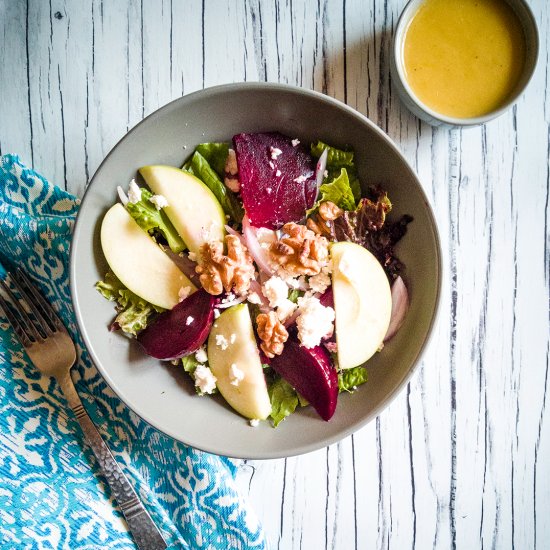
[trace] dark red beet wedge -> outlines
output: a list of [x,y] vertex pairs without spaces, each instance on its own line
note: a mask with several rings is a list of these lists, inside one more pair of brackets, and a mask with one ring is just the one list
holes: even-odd
[[298,222],[304,218],[306,209],[313,207],[317,194],[316,171],[316,161],[301,144],[293,145],[292,139],[277,132],[264,133],[239,134],[232,137],[237,158],[243,204],[251,224],[255,227],[264,227],[275,230],[292,221]]
[[142,331],[138,334],[137,339],[146,353],[151,356],[163,360],[171,360],[180,358],[195,351],[204,343],[207,338],[214,319],[214,308],[216,301],[215,297],[209,294],[203,289],[199,289],[173,308],[160,314]]
[[283,353],[270,360],[270,366],[313,406],[322,419],[327,421],[333,416],[336,407],[338,394],[338,377],[327,350],[320,345],[313,348],[307,348],[300,346],[299,342],[291,335],[285,344]]

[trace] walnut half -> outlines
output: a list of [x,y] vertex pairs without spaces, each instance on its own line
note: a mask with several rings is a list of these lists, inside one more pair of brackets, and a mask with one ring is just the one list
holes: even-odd
[[250,283],[254,276],[254,267],[252,259],[246,247],[236,235],[225,235],[225,241],[227,248],[227,255],[223,254],[223,243],[219,241],[206,242],[201,248],[201,263],[196,268],[196,272],[200,275],[199,279],[204,289],[212,295],[220,295],[224,290],[228,292],[232,291],[240,295],[248,291]]
[[269,313],[263,313],[258,315],[256,319],[257,325],[257,331],[258,335],[262,341],[260,347],[267,357],[272,358],[276,355],[280,355],[284,349],[284,344],[288,338],[288,333],[285,327],[279,320],[275,312],[270,310]]
[[318,235],[303,225],[291,222],[284,225],[282,229],[283,233],[281,239],[272,244],[270,248],[270,252],[273,259],[290,274],[294,276],[299,275],[315,275],[319,273],[328,260],[328,242],[326,238]]

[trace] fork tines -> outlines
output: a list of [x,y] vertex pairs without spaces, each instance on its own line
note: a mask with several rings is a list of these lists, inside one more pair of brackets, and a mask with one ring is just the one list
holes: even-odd
[[41,342],[46,338],[54,334],[63,325],[50,305],[32,284],[27,275],[18,267],[15,272],[9,272],[5,280],[0,279],[0,285],[4,291],[5,297],[0,294],[0,304],[7,318],[24,346],[28,346],[36,342]]

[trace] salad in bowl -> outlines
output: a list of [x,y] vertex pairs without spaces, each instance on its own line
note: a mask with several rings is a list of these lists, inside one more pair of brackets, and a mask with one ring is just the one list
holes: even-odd
[[181,167],[154,164],[138,168],[139,181],[132,180],[127,188],[118,187],[120,201],[111,207],[101,221],[100,244],[110,270],[95,287],[102,295],[116,303],[116,315],[110,328],[136,339],[144,353],[187,372],[199,396],[220,393],[231,408],[254,425],[267,419],[275,426],[302,406],[312,406],[321,418],[328,422],[334,414],[340,392],[352,392],[367,381],[366,362],[398,331],[408,308],[408,292],[402,277],[404,267],[395,254],[395,244],[403,237],[412,218],[386,219],[393,206],[385,190],[375,186],[362,193],[352,151],[338,149],[322,142],[304,143],[297,137],[274,132],[235,134],[231,142],[201,143]]

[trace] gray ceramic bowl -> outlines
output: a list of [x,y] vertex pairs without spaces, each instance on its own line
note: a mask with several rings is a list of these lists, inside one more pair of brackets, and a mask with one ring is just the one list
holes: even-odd
[[403,45],[406,32],[411,20],[427,0],[409,0],[402,12],[398,21],[393,41],[393,50],[390,60],[390,65],[393,84],[405,106],[416,116],[434,126],[444,125],[448,126],[471,127],[485,123],[501,115],[513,105],[524,91],[529,83],[537,65],[539,46],[538,30],[536,20],[526,0],[505,0],[516,13],[524,32],[526,47],[526,54],[523,72],[515,88],[511,93],[505,103],[498,108],[482,116],[467,118],[450,117],[435,111],[423,103],[415,94],[409,85],[405,75],[405,70],[403,60]]
[[[379,414],[406,383],[419,359],[434,323],[440,290],[440,247],[434,217],[416,176],[389,138],[361,114],[341,103],[322,94],[284,85],[248,83],[216,87],[185,96],[156,111],[128,133],[110,153],[94,175],[80,208],[71,249],[71,291],[78,324],[92,358],[106,381],[127,405],[147,422],[176,439],[197,448],[226,456],[246,458],[277,458],[308,452],[335,442],[355,431]],[[304,408],[274,429],[267,422],[254,429],[220,399],[196,396],[191,382],[180,367],[162,363],[143,354],[136,343],[117,333],[109,332],[108,327],[113,318],[113,304],[102,298],[94,288],[95,282],[103,277],[107,267],[99,243],[99,229],[104,212],[117,201],[116,185],[126,186],[141,165],[160,163],[180,166],[198,143],[231,139],[235,133],[278,130],[305,143],[319,139],[338,146],[351,145],[356,151],[357,165],[364,185],[379,183],[386,188],[393,203],[395,216],[408,213],[415,217],[409,231],[398,247],[399,256],[407,264],[406,279],[411,293],[411,308],[402,329],[377,357],[368,362],[369,382],[352,395],[341,395],[335,415],[328,423],[320,419],[310,407]]]

